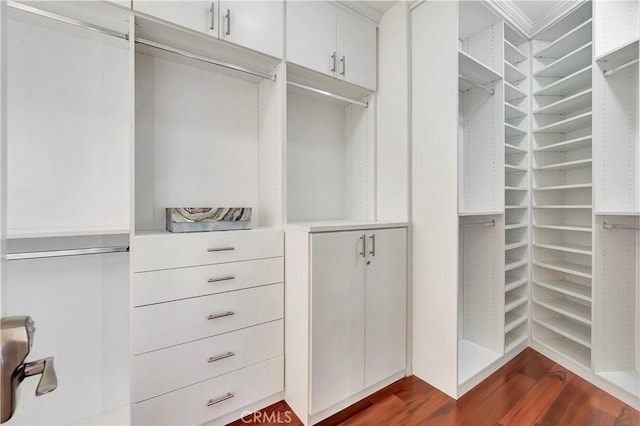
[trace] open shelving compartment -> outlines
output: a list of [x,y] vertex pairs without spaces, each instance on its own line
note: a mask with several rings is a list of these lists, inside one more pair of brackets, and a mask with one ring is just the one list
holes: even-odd
[[[252,228],[281,226],[282,218],[280,173],[281,167],[283,123],[281,111],[284,104],[284,83],[273,77],[286,75],[278,60],[222,43],[214,56],[211,44],[216,42],[207,36],[180,30],[150,18],[136,17],[135,88],[136,104],[135,155],[135,234],[137,239],[171,234],[166,230],[165,209],[171,207],[252,207]],[[253,68],[243,68],[248,62]]]
[[533,41],[532,128],[534,143],[532,151],[532,244],[533,248],[532,299],[532,338],[536,343],[590,370],[592,363],[592,312],[593,245],[592,218],[593,199],[592,148],[592,32],[591,2],[586,2],[570,14],[536,36]]

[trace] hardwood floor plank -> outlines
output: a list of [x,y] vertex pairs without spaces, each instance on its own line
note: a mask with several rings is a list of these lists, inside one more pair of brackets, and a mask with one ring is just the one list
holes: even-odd
[[556,364],[536,383],[530,391],[525,394],[523,398],[519,400],[507,414],[501,418],[498,424],[503,426],[512,425],[535,425],[538,419],[543,417],[551,405],[565,387],[567,380],[574,375],[562,367]]
[[640,412],[625,404],[615,421],[614,426],[636,426],[640,425]]

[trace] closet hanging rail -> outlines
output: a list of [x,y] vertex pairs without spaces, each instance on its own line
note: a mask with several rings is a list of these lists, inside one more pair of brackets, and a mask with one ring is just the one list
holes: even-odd
[[481,89],[493,96],[495,93],[495,89],[486,87],[486,86],[476,82],[461,75],[459,75],[459,79],[463,80],[471,84],[476,87]]
[[465,227],[478,226],[491,227],[495,227],[495,220],[490,220],[492,221],[480,222],[464,223],[460,224],[460,226]]
[[99,26],[50,12],[24,4],[11,1],[7,1],[7,6],[17,10],[19,10],[67,24],[86,29],[103,34],[123,39],[128,39],[128,34],[119,32]]
[[639,59],[635,59],[610,70],[605,70],[603,73],[605,78],[625,68],[635,64],[639,62]]
[[14,260],[21,260],[45,258],[74,256],[100,254],[129,252],[129,246],[115,246],[113,247],[100,247],[90,248],[70,249],[62,250],[40,251],[31,252],[11,253],[7,254],[6,257],[7,261]]
[[289,81],[288,80],[287,84],[293,87],[297,87],[298,88],[316,93],[346,102],[366,108],[368,108],[368,102],[364,102],[346,97],[339,95],[326,91],[308,86],[293,82]]
[[208,58],[172,47],[141,38],[137,38],[135,42],[139,44],[154,48],[188,58],[196,60],[220,67],[266,79],[274,80],[275,76],[263,73],[246,68]]
[[607,222],[603,222],[603,228],[606,229],[617,229],[632,230],[636,230],[636,231],[640,230],[640,225],[636,225],[618,224],[608,224]]

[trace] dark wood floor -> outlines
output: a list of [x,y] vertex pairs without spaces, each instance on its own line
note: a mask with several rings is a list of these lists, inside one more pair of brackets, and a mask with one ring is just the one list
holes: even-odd
[[[480,426],[489,425],[516,426],[538,425],[543,426],[582,426],[591,425],[640,426],[640,413],[627,405],[529,348],[457,401],[447,396],[416,377],[407,377],[322,422],[321,426],[336,425],[350,426],[415,425],[435,425],[439,426],[460,425]],[[285,402],[278,402],[254,416],[249,416],[232,424],[236,426],[251,424],[275,426],[285,424],[297,426],[302,424]]]

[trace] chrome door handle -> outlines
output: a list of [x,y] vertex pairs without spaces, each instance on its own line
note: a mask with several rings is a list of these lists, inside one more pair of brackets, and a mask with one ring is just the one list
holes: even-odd
[[229,251],[233,251],[236,249],[233,247],[220,247],[218,248],[210,248],[206,250],[209,252],[214,252]]
[[375,234],[373,234],[368,237],[371,239],[372,245],[371,251],[368,253],[375,257],[376,249],[376,245]]
[[44,359],[24,364],[24,377],[28,377],[37,375],[41,376],[36,389],[36,396],[40,396],[50,392],[57,388],[57,378],[54,367],[54,357],[50,357]]
[[221,318],[229,316],[233,316],[235,313],[232,311],[228,311],[226,312],[215,314],[211,314],[207,316],[207,319],[210,320]]
[[360,255],[364,258],[366,258],[366,236],[364,233],[360,238],[360,239],[362,242],[362,251],[358,254]]
[[221,354],[212,356],[208,358],[207,362],[210,363],[224,359],[234,356],[235,356],[235,353],[233,352],[228,352]]
[[215,278],[210,278],[206,281],[209,283],[212,283],[224,281],[233,280],[235,279],[235,276],[230,275],[228,276],[221,277]]
[[225,33],[227,36],[230,35],[231,23],[231,14],[230,9],[227,9],[227,12],[225,16],[226,20],[226,31]]
[[332,67],[330,71],[335,74],[336,70],[336,53],[335,50],[331,56],[332,63]]
[[207,406],[211,406],[215,404],[219,403],[234,397],[236,395],[233,393],[229,392],[224,395],[216,398],[209,399],[207,403]]
[[341,70],[340,75],[345,76],[346,70],[346,60],[345,56],[342,56],[340,60],[340,61],[342,65],[342,72]]
[[209,29],[212,30],[216,29],[215,28],[215,4],[213,1],[211,4],[210,12],[211,14],[210,25]]

